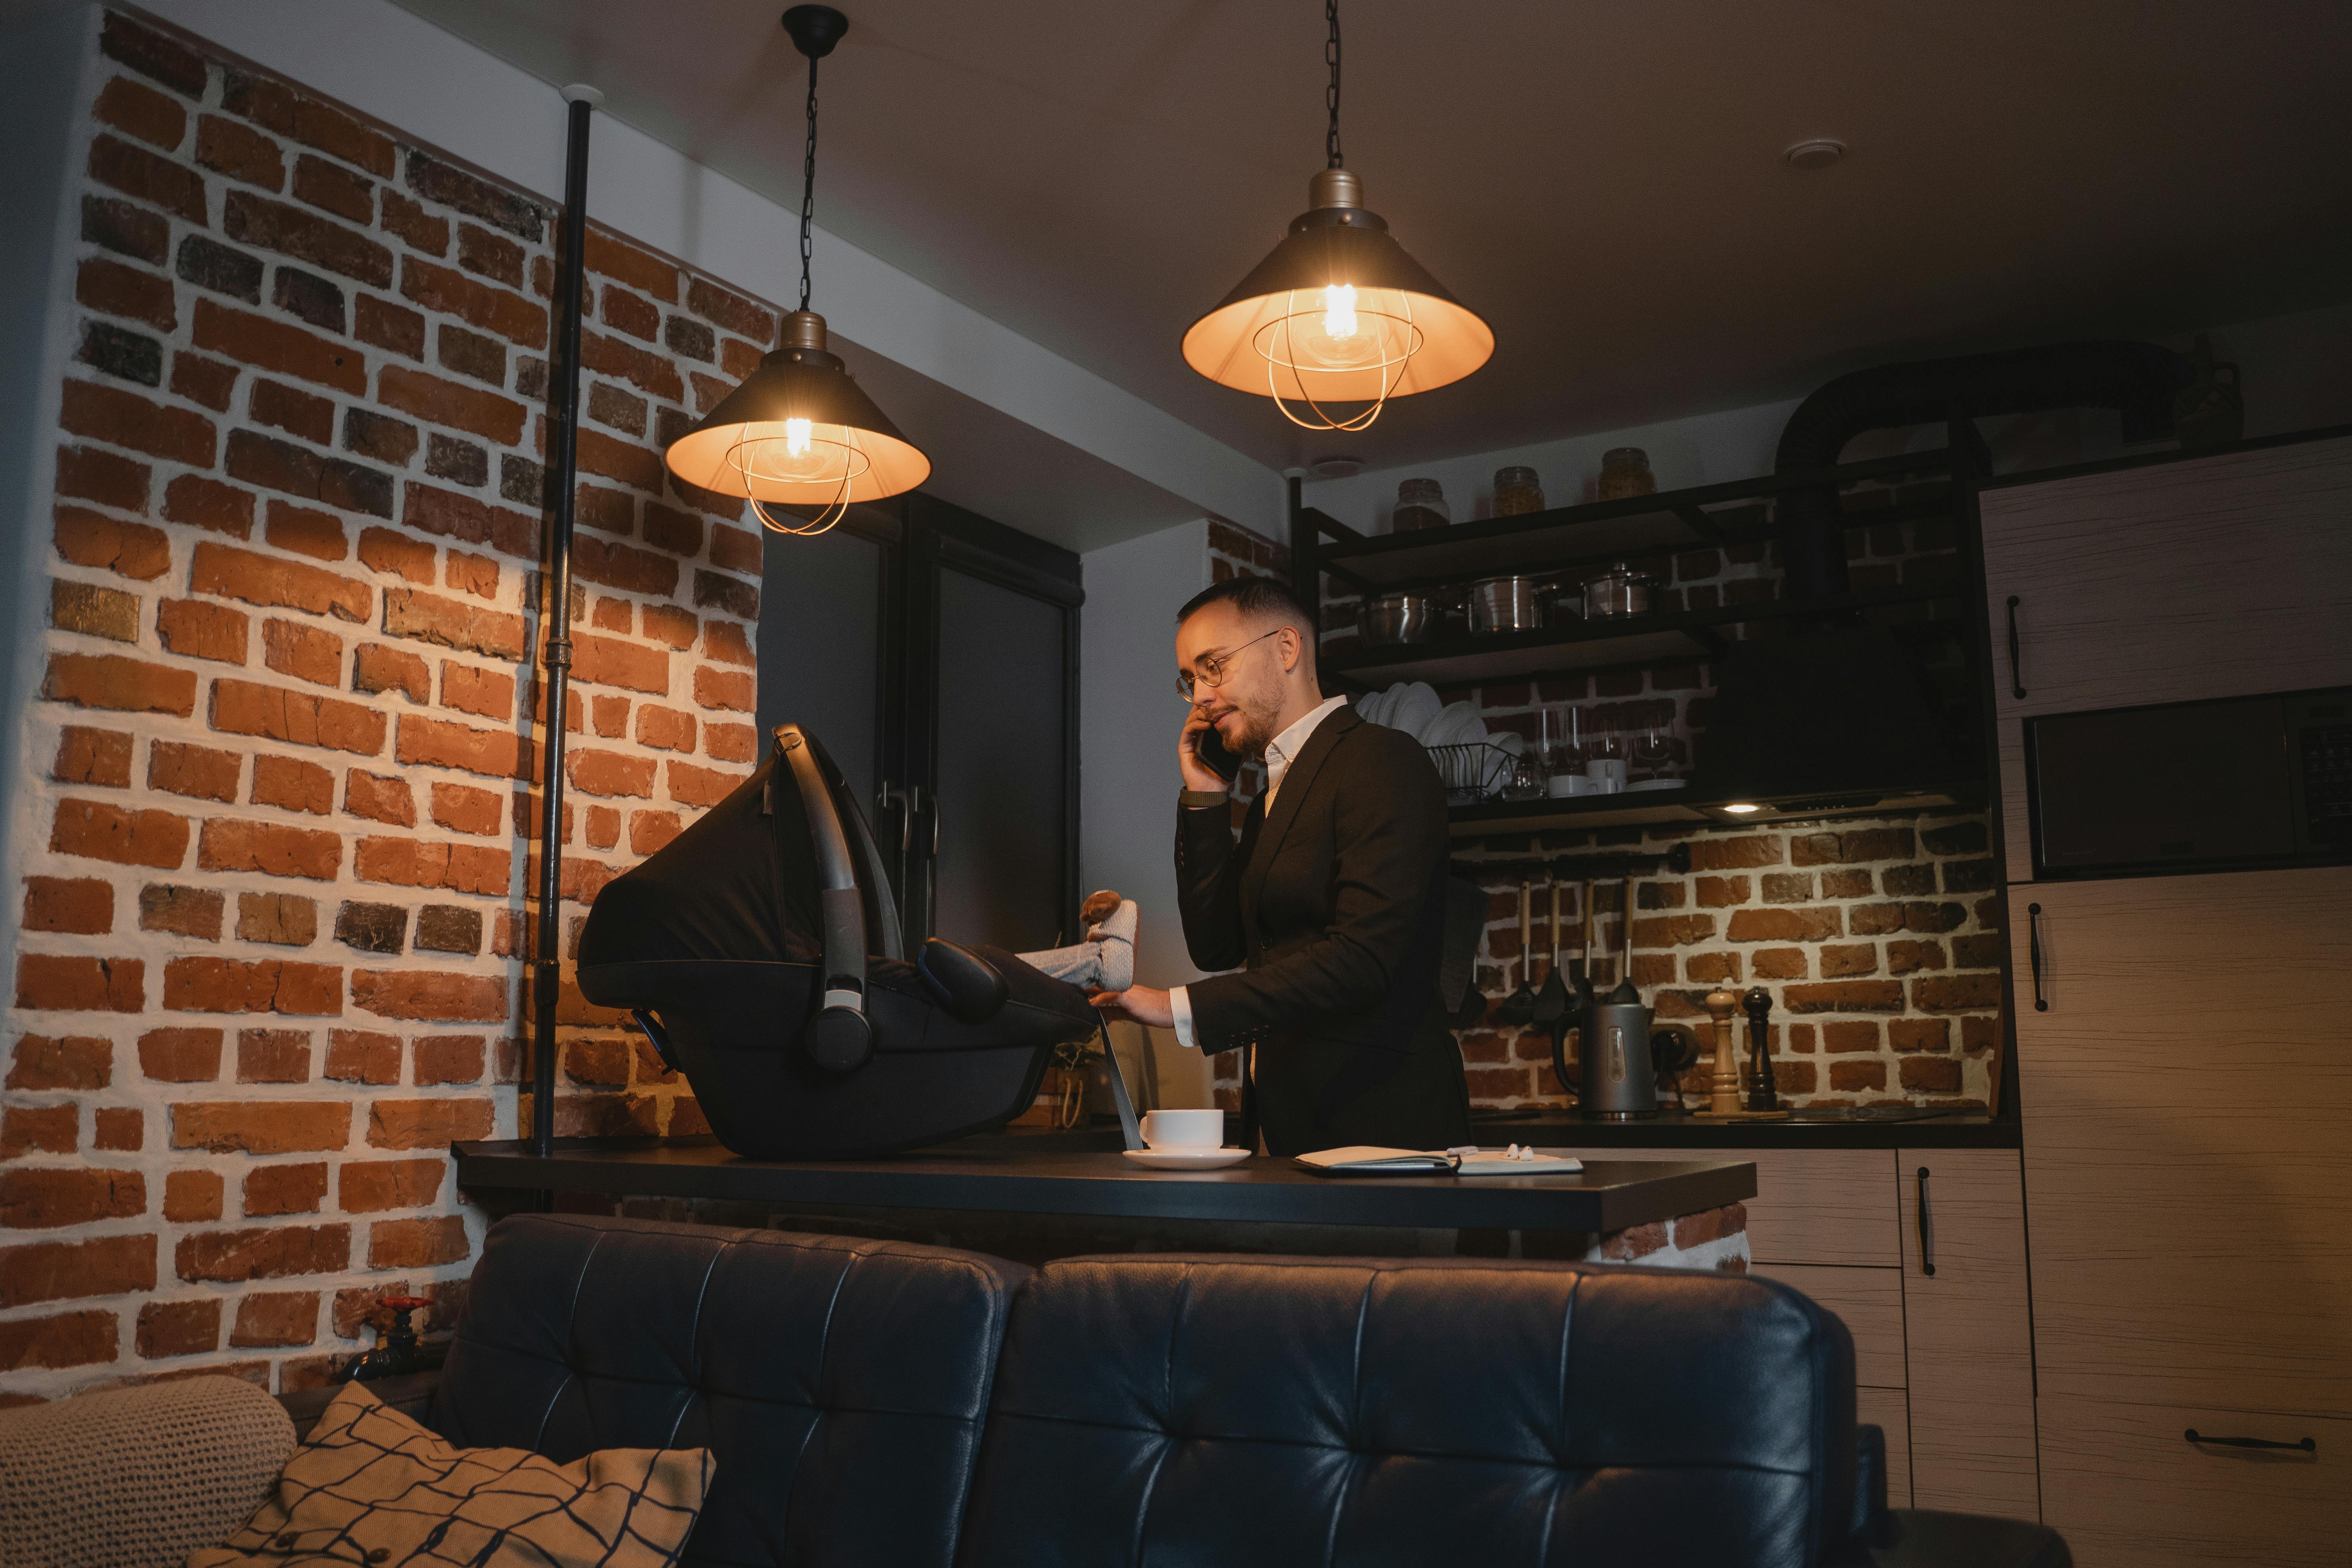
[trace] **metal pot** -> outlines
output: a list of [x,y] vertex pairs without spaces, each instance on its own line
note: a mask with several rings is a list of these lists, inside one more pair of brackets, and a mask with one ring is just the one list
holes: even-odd
[[1585,583],[1582,592],[1582,610],[1587,618],[1633,616],[1649,613],[1653,607],[1653,590],[1657,584],[1657,578],[1633,573],[1626,563],[1619,563],[1608,572]]
[[1427,641],[1437,630],[1444,616],[1444,605],[1431,595],[1405,592],[1367,595],[1360,603],[1358,613],[1358,627],[1363,642],[1370,646],[1391,646]]
[[1475,635],[1491,635],[1536,629],[1543,625],[1542,595],[1549,585],[1531,576],[1507,576],[1483,580],[1471,584],[1467,598],[1470,631]]

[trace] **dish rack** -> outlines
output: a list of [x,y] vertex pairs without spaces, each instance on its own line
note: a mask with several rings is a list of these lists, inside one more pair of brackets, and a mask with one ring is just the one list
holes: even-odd
[[1434,745],[1426,748],[1445,788],[1449,805],[1459,805],[1480,804],[1502,797],[1522,760],[1492,741]]

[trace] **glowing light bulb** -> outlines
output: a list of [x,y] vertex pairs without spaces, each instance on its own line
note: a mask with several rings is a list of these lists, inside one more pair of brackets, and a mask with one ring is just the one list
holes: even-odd
[[812,421],[806,418],[788,418],[785,422],[787,453],[793,458],[804,457],[809,453],[813,427]]
[[1353,285],[1327,285],[1324,293],[1323,330],[1329,338],[1345,339],[1353,337],[1358,330],[1356,309],[1356,290]]

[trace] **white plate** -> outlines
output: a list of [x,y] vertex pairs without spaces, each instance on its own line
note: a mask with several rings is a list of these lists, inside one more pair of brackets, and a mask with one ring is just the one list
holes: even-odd
[[1433,687],[1422,681],[1406,684],[1402,692],[1394,698],[1384,722],[1418,739],[1438,717],[1444,708]]
[[1251,1150],[1234,1147],[1214,1149],[1129,1150],[1121,1152],[1128,1160],[1149,1168],[1171,1170],[1208,1170],[1232,1165],[1250,1157]]
[[1688,780],[1670,777],[1670,779],[1654,779],[1632,782],[1624,786],[1627,792],[1680,789],[1686,786]]

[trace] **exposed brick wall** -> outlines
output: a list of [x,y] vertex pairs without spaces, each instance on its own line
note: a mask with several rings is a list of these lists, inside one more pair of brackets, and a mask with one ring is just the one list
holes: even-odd
[[[0,1125],[0,1392],[37,1397],[112,1379],[226,1368],[275,1387],[302,1386],[372,1340],[362,1323],[380,1294],[417,1289],[452,1313],[484,1222],[453,1187],[446,1146],[527,1123],[523,972],[535,876],[536,650],[555,229],[551,210],[283,82],[227,65],[121,16],[106,16],[73,205],[72,353],[61,394],[43,685],[15,702],[24,773],[6,784],[26,833],[10,874],[20,922]],[[755,760],[751,667],[761,547],[735,507],[665,487],[659,450],[722,395],[775,337],[776,310],[609,235],[591,231],[574,614],[578,623],[562,879],[572,937],[594,891],[735,785]],[[562,1130],[703,1131],[699,1110],[646,1049],[566,989]]]
[[[2000,926],[1985,818],[1972,815],[1917,815],[1724,832],[1679,826],[1544,837],[1540,852],[1660,851],[1685,839],[1692,849],[1692,872],[1637,879],[1631,931],[1633,979],[1660,1019],[1706,1025],[1707,992],[1762,985],[1775,999],[1769,1029],[1777,1085],[1792,1104],[1987,1104],[1999,1055]],[[1460,1035],[1474,1104],[1496,1108],[1568,1103],[1551,1067],[1549,1035],[1492,1022]],[[1481,990],[1498,1000],[1523,974],[1517,920],[1518,871],[1480,879],[1491,897],[1478,973]],[[1612,882],[1595,888],[1596,937],[1609,953],[1593,963],[1596,984],[1614,985],[1624,932],[1622,889]],[[1540,876],[1534,887],[1535,984],[1549,972],[1549,900]],[[1700,1026],[1702,1065],[1684,1077],[1691,1106],[1703,1109],[1711,1031]],[[1562,960],[1574,963],[1579,892],[1563,892]],[[1748,1039],[1743,1016],[1738,1036],[1744,1065]]]

